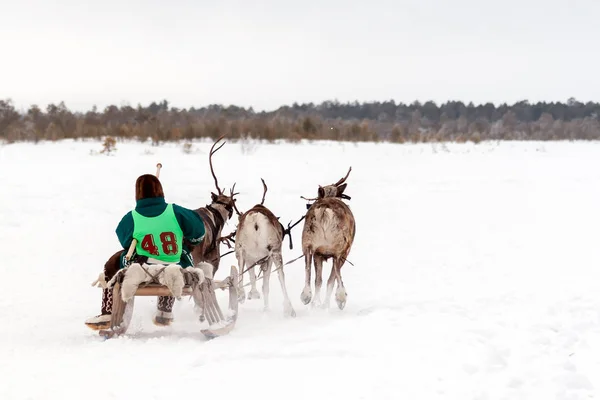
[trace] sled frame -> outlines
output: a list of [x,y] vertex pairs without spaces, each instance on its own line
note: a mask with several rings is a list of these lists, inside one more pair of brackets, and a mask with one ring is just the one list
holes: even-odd
[[[228,334],[235,326],[238,313],[238,298],[237,288],[238,274],[236,266],[231,266],[230,275],[223,280],[215,280],[206,278],[202,283],[196,286],[187,285],[183,287],[182,296],[192,296],[196,305],[201,309],[201,322],[205,317],[209,324],[208,328],[200,330],[205,337],[214,338]],[[99,334],[107,339],[120,336],[126,333],[132,318],[135,298],[139,296],[174,296],[169,288],[161,284],[151,283],[139,286],[133,298],[125,303],[121,296],[121,283],[124,275],[113,284],[113,304],[110,325],[109,329],[100,330]],[[217,301],[215,291],[216,289],[229,290],[228,306],[229,316],[224,315]]]

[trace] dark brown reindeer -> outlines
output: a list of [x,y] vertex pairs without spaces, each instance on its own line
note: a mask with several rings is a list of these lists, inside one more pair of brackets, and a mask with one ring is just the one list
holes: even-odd
[[[200,263],[206,262],[214,266],[212,274],[209,278],[213,279],[219,267],[221,255],[220,250],[220,244],[223,240],[228,243],[226,238],[222,238],[221,234],[225,224],[232,217],[234,209],[236,209],[234,196],[238,193],[234,193],[235,183],[230,191],[229,197],[219,186],[218,180],[215,174],[212,162],[212,156],[220,149],[224,146],[225,142],[215,149],[215,146],[222,140],[224,136],[220,136],[211,148],[209,155],[209,163],[212,176],[214,180],[217,193],[211,192],[211,204],[194,210],[198,213],[204,222],[205,228],[205,235],[200,243],[196,245],[186,242],[190,249],[194,265],[198,267]],[[205,320],[203,300],[199,299],[197,305],[200,322]]]
[[226,222],[232,217],[235,206],[235,201],[234,196],[239,193],[234,193],[235,183],[228,196],[219,187],[212,163],[212,156],[226,143],[222,143],[218,148],[214,149],[216,145],[224,136],[222,136],[212,145],[209,156],[209,162],[211,173],[214,179],[216,189],[218,194],[211,192],[211,204],[194,210],[201,216],[204,222],[206,233],[201,243],[197,245],[193,245],[186,243],[190,248],[195,266],[202,262],[208,262],[214,266],[213,275],[217,272],[220,264],[220,243],[225,240],[221,236],[222,230]]
[[[321,303],[320,294],[322,283],[322,266],[324,262],[333,257],[333,265],[327,284],[327,293],[323,307],[328,308],[333,289],[334,281],[337,281],[336,300],[339,308],[343,309],[346,303],[347,295],[341,276],[341,269],[347,258],[354,240],[355,232],[355,219],[349,207],[341,200],[351,198],[343,193],[347,186],[345,182],[351,171],[350,166],[347,175],[332,185],[319,186],[317,199],[305,199],[314,202],[308,209],[302,235],[302,249],[305,259],[305,286],[301,294],[301,299],[304,304],[308,304],[312,300],[312,305],[316,306]],[[311,269],[311,262],[314,257],[315,272],[315,294],[313,299],[310,285]]]
[[[238,213],[238,225],[236,230],[235,251],[240,275],[238,293],[239,302],[243,303],[245,299],[245,293],[243,282],[243,275],[246,265],[250,276],[251,288],[247,299],[259,299],[260,295],[256,288],[256,276],[254,266],[259,265],[263,273],[263,284],[262,288],[265,311],[269,308],[269,283],[273,264],[275,265],[284,298],[283,306],[285,315],[295,317],[296,315],[288,295],[285,282],[285,275],[283,270],[282,245],[285,235],[290,233],[292,226],[288,226],[287,231],[278,219],[264,204],[267,187],[265,181],[261,178],[264,190],[261,202],[242,214],[236,209]],[[290,235],[290,247],[292,246]]]

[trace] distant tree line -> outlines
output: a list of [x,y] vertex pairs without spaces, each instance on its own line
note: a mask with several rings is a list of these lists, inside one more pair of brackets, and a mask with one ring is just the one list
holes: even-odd
[[321,140],[412,142],[504,140],[600,140],[600,103],[589,102],[583,103],[571,98],[567,102],[535,103],[523,101],[510,105],[489,103],[478,105],[456,101],[450,101],[439,105],[433,102],[405,104],[396,102],[344,103],[329,101],[318,104],[295,104],[281,107],[275,111],[261,112],[234,106],[211,105],[201,108],[180,109],[169,106],[168,101],[154,102],[147,106],[109,106],[100,111],[96,107],[86,112],[71,112],[64,103],[50,104],[43,109],[35,105],[24,112],[17,111],[10,99],[0,100],[0,138],[8,142],[110,137],[143,140],[151,139],[155,144],[165,141],[186,140],[209,137],[214,139],[223,134],[231,138],[253,138],[296,141],[303,139]]

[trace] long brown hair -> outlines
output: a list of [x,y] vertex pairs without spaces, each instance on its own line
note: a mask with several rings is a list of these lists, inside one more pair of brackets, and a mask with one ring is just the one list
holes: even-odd
[[136,201],[147,198],[160,197],[164,197],[164,194],[162,186],[159,180],[156,176],[150,174],[140,175],[136,181],[135,190]]

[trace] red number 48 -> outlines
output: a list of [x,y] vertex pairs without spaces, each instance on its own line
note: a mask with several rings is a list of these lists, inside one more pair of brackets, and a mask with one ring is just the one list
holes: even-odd
[[[177,254],[178,250],[178,247],[175,234],[172,232],[162,232],[160,236],[161,245],[163,253],[167,255]],[[142,249],[153,255],[157,256],[159,255],[158,248],[155,243],[154,238],[152,234],[146,234],[142,240],[141,245]]]

